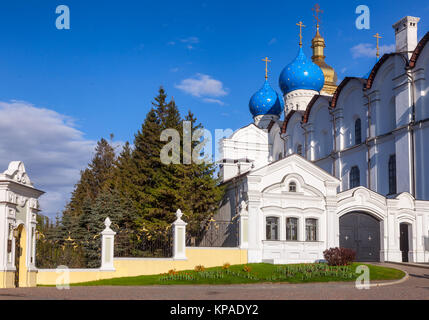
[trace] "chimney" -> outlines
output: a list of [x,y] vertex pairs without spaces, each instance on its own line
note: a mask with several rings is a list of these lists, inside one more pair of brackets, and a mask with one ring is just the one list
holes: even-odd
[[407,56],[410,60],[412,53],[416,47],[418,43],[417,34],[417,25],[420,20],[418,17],[406,16],[392,26],[395,30],[396,52],[408,53]]

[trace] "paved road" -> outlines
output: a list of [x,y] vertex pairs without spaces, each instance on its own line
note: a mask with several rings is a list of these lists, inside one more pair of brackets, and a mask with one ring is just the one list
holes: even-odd
[[149,300],[240,300],[372,300],[376,299],[389,300],[404,300],[408,299],[429,300],[429,269],[406,266],[386,265],[407,271],[410,276],[409,280],[396,285],[370,288],[369,290],[357,290],[352,283],[329,283],[307,284],[265,284],[221,286],[178,286],[124,287],[73,287],[69,290],[59,290],[55,288],[34,288],[0,289],[0,299],[29,299],[56,300],[82,299]]

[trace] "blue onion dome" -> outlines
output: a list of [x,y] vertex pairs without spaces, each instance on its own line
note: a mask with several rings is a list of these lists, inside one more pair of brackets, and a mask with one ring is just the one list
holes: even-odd
[[303,51],[304,50],[300,47],[297,57],[290,64],[285,67],[280,76],[279,80],[279,84],[282,91],[285,95],[295,90],[304,89],[308,90],[321,91],[324,85],[325,80],[324,75],[320,67],[307,58]]
[[249,103],[249,107],[250,111],[254,117],[262,115],[271,115],[280,116],[280,115],[284,108],[283,98],[269,85],[268,80],[265,80],[263,87],[252,96]]

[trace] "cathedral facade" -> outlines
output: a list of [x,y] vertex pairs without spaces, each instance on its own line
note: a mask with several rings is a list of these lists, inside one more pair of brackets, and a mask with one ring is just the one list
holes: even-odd
[[279,86],[283,94],[278,93],[270,86],[267,75],[262,88],[252,96],[248,107],[255,121],[222,141],[221,177],[227,188],[227,193],[218,215],[218,219],[236,218],[241,247],[248,249],[249,262],[265,262],[282,263],[313,262],[323,258],[323,250],[339,246],[355,249],[359,261],[392,261],[429,262],[429,173],[425,164],[429,163],[429,32],[418,42],[417,31],[419,18],[407,16],[393,25],[396,39],[396,51],[378,58],[372,70],[362,77],[346,77],[337,87],[337,76],[334,69],[325,62],[325,41],[317,27],[312,43],[313,56],[309,60],[303,51],[301,35],[297,57],[280,73]]

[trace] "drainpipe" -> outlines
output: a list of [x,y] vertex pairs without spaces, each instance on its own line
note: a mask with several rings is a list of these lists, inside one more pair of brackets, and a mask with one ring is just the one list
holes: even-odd
[[416,187],[415,156],[415,135],[414,137],[415,132],[414,127],[416,118],[415,103],[416,105],[415,92],[415,82],[414,77],[412,73],[409,68],[409,61],[403,53],[408,54],[408,52],[403,52],[399,56],[404,60],[406,73],[409,81],[411,82],[411,103],[412,101],[411,110],[411,120],[408,125],[408,131],[410,135],[410,149],[409,159],[411,170],[410,192],[416,199]]
[[[367,162],[368,168],[367,166],[368,174],[368,189],[372,190],[371,187],[372,182],[371,181],[371,157],[370,153],[371,149],[369,141],[371,137],[371,127],[372,123],[371,110],[371,103],[369,95],[367,95],[364,90],[364,97],[367,98],[368,104],[368,114],[367,118],[368,126],[368,136],[365,141],[365,143],[367,147]],[[376,143],[376,141],[373,142]]]
[[411,115],[411,121],[408,126],[408,130],[410,133],[410,146],[411,152],[410,156],[411,176],[410,186],[411,188],[411,193],[415,199],[416,197],[416,180],[415,165],[416,167],[415,160],[415,132],[414,127],[416,119],[415,100],[415,83],[413,74],[407,69],[407,76],[411,83],[411,98],[412,102]]
[[332,151],[331,156],[333,159],[333,175],[336,176],[336,160],[335,155],[337,151],[336,131],[336,119],[332,108],[329,108],[329,113],[332,117],[333,127],[333,140],[334,138],[333,145],[333,153]]

